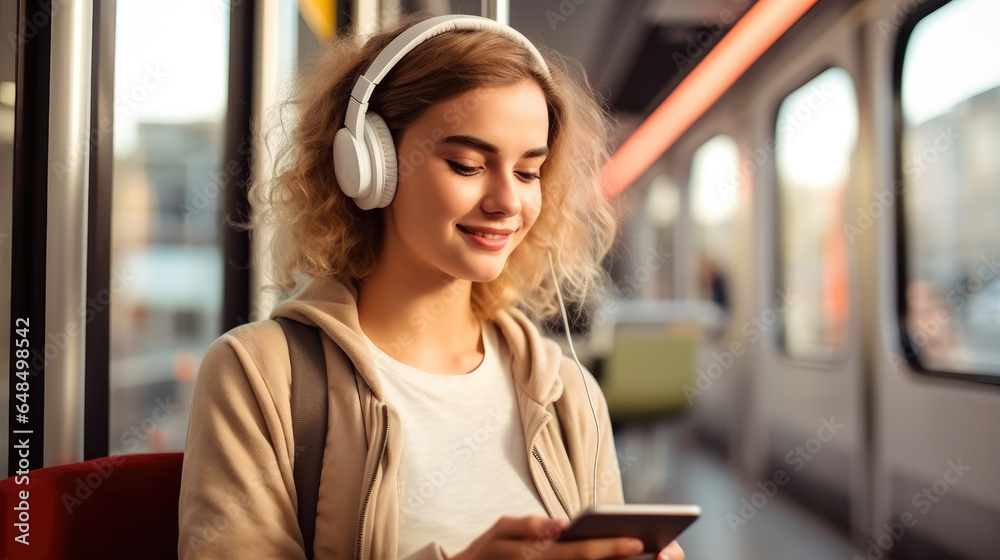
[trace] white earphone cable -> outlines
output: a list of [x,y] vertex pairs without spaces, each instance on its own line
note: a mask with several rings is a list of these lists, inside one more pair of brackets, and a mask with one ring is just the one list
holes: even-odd
[[586,390],[588,399],[594,420],[597,437],[597,445],[595,451],[592,501],[594,510],[597,506],[596,498],[597,486],[597,474],[601,435],[599,421],[597,417],[591,394],[583,368],[576,355],[571,336],[567,315],[559,285],[559,281],[555,273],[551,252],[547,253],[550,265],[550,269],[557,292],[557,295],[562,314],[564,328],[572,356],[577,365]]

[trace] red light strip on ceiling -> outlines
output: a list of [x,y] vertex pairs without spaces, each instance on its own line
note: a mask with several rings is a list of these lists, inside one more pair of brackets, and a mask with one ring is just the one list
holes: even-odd
[[699,118],[796,22],[819,0],[759,0],[732,28],[674,90],[626,140],[602,169],[605,191],[609,197],[618,194],[630,185],[640,176]]

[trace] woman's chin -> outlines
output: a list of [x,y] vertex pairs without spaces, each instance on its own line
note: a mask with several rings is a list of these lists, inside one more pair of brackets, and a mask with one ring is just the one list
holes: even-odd
[[472,282],[484,283],[493,281],[499,277],[503,270],[502,262],[500,266],[474,266],[469,268],[461,277]]
[[495,280],[500,276],[499,270],[496,274],[482,275],[477,275],[469,280],[473,282],[478,283],[486,283],[491,282]]

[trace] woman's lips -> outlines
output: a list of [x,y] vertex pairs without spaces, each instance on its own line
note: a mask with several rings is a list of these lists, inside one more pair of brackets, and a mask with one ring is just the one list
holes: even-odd
[[494,251],[498,251],[504,248],[508,242],[510,234],[503,235],[497,239],[492,239],[475,234],[463,226],[459,225],[458,228],[466,238],[468,238],[471,242],[484,249]]

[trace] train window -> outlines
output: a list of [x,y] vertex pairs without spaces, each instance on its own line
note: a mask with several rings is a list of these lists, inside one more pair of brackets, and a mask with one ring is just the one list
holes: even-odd
[[706,142],[695,151],[692,158],[690,177],[690,205],[694,235],[696,280],[694,294],[697,298],[715,303],[723,312],[728,311],[730,304],[729,280],[732,273],[734,238],[734,217],[737,203],[739,154],[736,142],[731,136],[717,135]]
[[222,162],[228,74],[228,11],[212,3],[190,0],[177,3],[118,2],[116,15],[114,159],[112,240],[110,402],[110,453],[182,451],[186,434],[190,394],[200,356],[220,333],[222,296],[222,249],[220,209],[224,196],[226,166]]
[[1000,19],[1000,4],[993,0],[955,0],[921,18],[917,16],[908,35],[901,36],[903,49],[897,65],[901,115],[897,192],[902,195],[899,290],[903,347],[907,359],[921,370],[967,374],[992,382],[1000,382],[1000,237],[1000,224],[995,217],[1000,203],[1000,45],[995,25]]
[[823,361],[837,358],[847,345],[847,322],[849,305],[847,240],[843,232],[847,191],[853,155],[857,140],[859,119],[855,90],[851,77],[844,69],[835,67],[825,71],[787,96],[780,104],[776,121],[775,156],[779,211],[778,226],[778,283],[775,301],[793,302],[775,309],[780,318],[779,344],[790,357]]

